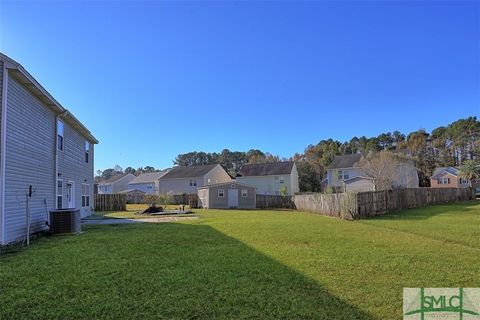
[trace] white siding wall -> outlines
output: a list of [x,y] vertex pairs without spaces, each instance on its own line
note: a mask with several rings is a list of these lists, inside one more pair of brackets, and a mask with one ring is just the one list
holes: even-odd
[[21,239],[26,234],[26,192],[31,184],[33,191],[33,195],[30,199],[31,231],[37,231],[45,227],[45,221],[47,217],[47,211],[55,208],[54,150],[55,146],[55,115],[49,108],[45,106],[14,78],[9,75],[7,100],[6,149],[5,158],[6,171],[5,176],[4,229],[3,244]]
[[112,185],[99,185],[98,188],[98,193],[101,194],[112,194],[113,192],[113,190]]
[[156,183],[152,183],[145,183],[129,184],[127,189],[138,190],[143,191],[146,195],[150,195],[155,194],[156,188]]
[[120,192],[128,189],[128,186],[129,182],[135,178],[135,176],[131,174],[129,174],[124,177],[116,181],[112,184],[112,193],[118,193]]
[[[250,186],[256,187],[256,193],[263,195],[280,195],[280,188],[284,185],[286,186],[288,191],[288,195],[292,195],[292,192],[298,192],[298,173],[297,175],[295,184],[295,177],[286,174],[286,175],[257,176],[236,177],[236,180],[238,183]],[[292,190],[292,185],[296,185],[296,190]],[[282,176],[284,180],[284,183],[280,183]],[[278,176],[278,180],[274,179]]]
[[358,176],[361,176],[362,174],[361,170],[357,168],[346,168],[344,169],[328,169],[327,172],[328,182],[328,186],[336,187],[340,187],[343,186],[343,180],[339,180],[338,177],[338,171],[348,171],[349,177],[349,179],[354,178]]
[[[68,181],[73,181],[75,198],[74,200],[75,208],[81,210],[81,216],[84,217],[90,215],[93,209],[93,184],[94,160],[94,145],[90,143],[89,162],[86,164],[85,157],[85,138],[71,127],[68,123],[64,122],[64,145],[63,150],[58,150],[58,179],[63,179],[63,208],[67,208],[66,185]],[[88,206],[82,207],[82,184],[86,183],[90,186],[90,205]]]

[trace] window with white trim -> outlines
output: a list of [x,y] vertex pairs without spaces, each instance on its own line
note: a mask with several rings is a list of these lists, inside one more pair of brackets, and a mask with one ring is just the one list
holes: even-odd
[[82,184],[82,207],[89,207],[90,205],[90,185],[88,184]]
[[279,179],[280,184],[284,184],[285,183],[285,179],[282,175]]
[[218,197],[223,198],[224,196],[224,189],[218,189]]
[[242,189],[242,197],[248,197],[248,189]]
[[57,209],[62,209],[63,205],[63,180],[59,179],[57,181],[57,189],[56,187],[57,193]]
[[58,150],[63,150],[64,146],[64,125],[62,121],[58,119],[57,124],[57,146]]
[[342,170],[338,170],[337,177],[338,180],[342,180],[343,178],[343,171]]
[[89,154],[90,144],[86,139],[85,142],[85,162],[88,163],[89,163]]
[[349,178],[349,174],[348,170],[338,170],[337,177],[338,180],[348,180]]

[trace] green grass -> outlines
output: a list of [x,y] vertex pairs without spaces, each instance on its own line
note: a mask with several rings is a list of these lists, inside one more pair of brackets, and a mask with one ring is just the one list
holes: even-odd
[[240,211],[196,210],[201,219],[179,223],[89,226],[80,236],[42,238],[27,249],[0,257],[0,319],[135,319],[209,319],[213,318],[226,319],[401,319],[403,287],[480,287],[479,234],[480,205],[477,201],[405,211],[361,221],[344,221],[313,214],[290,211]]

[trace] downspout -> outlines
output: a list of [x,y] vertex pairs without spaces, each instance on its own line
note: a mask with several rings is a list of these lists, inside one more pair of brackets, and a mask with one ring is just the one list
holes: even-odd
[[5,243],[5,227],[4,223],[5,219],[4,203],[5,199],[5,177],[6,147],[6,132],[7,104],[7,97],[8,75],[8,70],[4,61],[3,68],[3,76],[2,87],[1,114],[0,137],[0,146],[1,150],[0,153],[0,228],[0,245]]
[[[68,114],[68,110],[66,110],[62,113],[57,115],[56,118],[55,124],[54,149],[54,168],[55,166],[54,175],[54,208],[57,209],[57,203],[58,173],[58,121],[62,118],[66,117]],[[65,139],[63,139],[63,146],[65,143]],[[62,196],[62,200],[63,202],[63,198]]]

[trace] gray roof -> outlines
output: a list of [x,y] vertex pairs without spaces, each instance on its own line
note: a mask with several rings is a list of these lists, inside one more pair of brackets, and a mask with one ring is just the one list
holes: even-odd
[[361,154],[348,154],[350,155],[335,156],[332,162],[328,167],[328,169],[334,169],[349,168],[356,167],[362,156]]
[[277,162],[275,163],[249,164],[243,165],[237,175],[242,177],[245,176],[261,176],[274,175],[287,174],[291,174],[295,162]]
[[99,185],[110,185],[114,183],[122,178],[126,176],[131,175],[130,173],[122,173],[124,174],[117,175],[110,178],[104,181],[99,183]]
[[442,176],[446,173],[447,173],[451,174],[455,176],[459,176],[460,172],[461,171],[457,168],[453,167],[438,167],[440,168],[436,168],[431,178],[431,179],[435,179]]
[[158,172],[144,173],[139,175],[129,182],[129,184],[133,184],[150,183],[156,182],[158,180],[167,173],[168,173],[168,169],[163,171]]
[[184,167],[175,167],[173,168],[167,173],[161,178],[163,179],[174,179],[189,178],[202,177],[215,168],[218,164],[213,164],[211,165],[198,166]]

